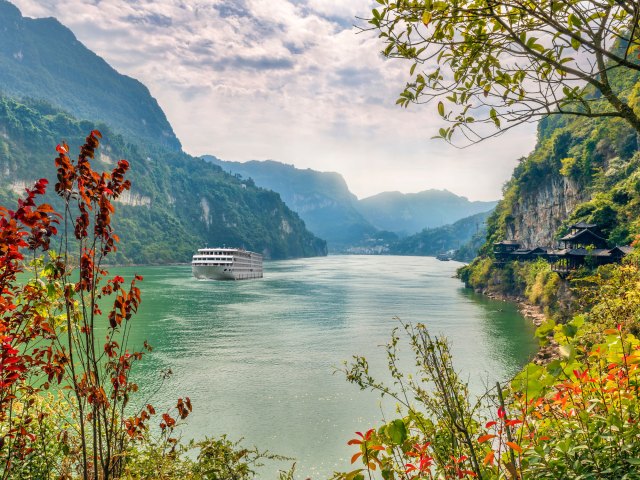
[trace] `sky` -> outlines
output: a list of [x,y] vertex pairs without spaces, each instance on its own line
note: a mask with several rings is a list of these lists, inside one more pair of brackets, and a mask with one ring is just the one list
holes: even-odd
[[500,199],[502,186],[521,157],[529,154],[535,143],[535,126],[522,126],[496,138],[462,149],[432,138],[443,125],[434,105],[412,105],[405,109],[394,105],[408,78],[410,63],[386,59],[380,53],[384,46],[374,32],[359,32],[358,26],[367,25],[360,18],[368,16],[376,1],[366,0],[10,0],[28,17],[55,17],[72,30],[76,37],[120,72],[142,81],[161,105],[187,153],[198,156],[210,153],[224,160],[239,161],[272,159],[304,168],[342,173],[351,191],[361,198],[385,191],[416,192],[432,188],[446,189],[474,200]]

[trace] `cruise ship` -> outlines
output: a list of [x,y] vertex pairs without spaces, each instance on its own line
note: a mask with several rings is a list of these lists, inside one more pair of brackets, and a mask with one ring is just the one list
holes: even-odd
[[222,247],[224,248],[207,248],[199,249],[192,259],[192,270],[194,278],[203,279],[228,280],[239,280],[261,278],[263,277],[263,257],[259,254],[241,249]]

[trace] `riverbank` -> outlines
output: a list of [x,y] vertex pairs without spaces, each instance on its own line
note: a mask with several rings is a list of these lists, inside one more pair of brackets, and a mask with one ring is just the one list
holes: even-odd
[[[494,300],[515,303],[520,313],[534,324],[537,329],[549,319],[545,314],[542,307],[532,304],[524,297],[498,293],[480,289],[474,289],[474,291]],[[551,336],[546,345],[541,345],[531,361],[538,365],[543,365],[561,357],[558,344]]]

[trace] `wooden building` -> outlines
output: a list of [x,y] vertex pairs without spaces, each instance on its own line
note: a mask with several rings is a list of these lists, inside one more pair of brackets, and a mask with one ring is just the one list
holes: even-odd
[[542,258],[550,262],[553,270],[561,274],[565,274],[583,266],[595,267],[611,263],[618,263],[633,250],[631,246],[617,246],[613,248],[609,248],[597,225],[580,222],[569,227],[570,232],[559,240],[562,244],[561,248],[543,247],[539,246],[531,249],[521,248],[521,244],[514,240],[506,240],[494,244],[494,254],[497,264],[503,264],[509,261],[531,261]]

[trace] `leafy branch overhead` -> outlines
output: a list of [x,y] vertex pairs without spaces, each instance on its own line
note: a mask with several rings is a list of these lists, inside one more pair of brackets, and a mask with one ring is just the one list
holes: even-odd
[[614,81],[610,78],[613,71],[624,71],[623,77],[637,78],[640,70],[640,4],[633,0],[377,0],[381,7],[374,9],[368,22],[386,44],[383,54],[390,58],[403,58],[412,62],[406,87],[396,103],[406,108],[410,103],[426,103],[438,98],[437,111],[449,125],[440,129],[438,136],[450,142],[455,132],[462,135],[468,143],[474,143],[496,135],[515,126],[549,115],[562,114],[595,117],[616,117],[624,119],[640,133],[640,115],[636,82]]

